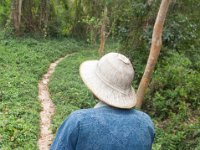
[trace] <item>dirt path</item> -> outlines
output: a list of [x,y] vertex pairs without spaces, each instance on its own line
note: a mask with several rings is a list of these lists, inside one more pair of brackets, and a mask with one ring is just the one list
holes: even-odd
[[48,90],[48,83],[52,74],[53,74],[54,70],[58,63],[64,59],[64,58],[70,56],[68,55],[66,56],[61,58],[54,62],[50,64],[49,68],[46,74],[44,74],[42,80],[38,82],[40,83],[38,84],[39,92],[39,99],[41,103],[42,109],[42,110],[40,113],[40,137],[38,141],[38,145],[40,150],[49,150],[49,146],[51,145],[53,139],[53,135],[51,129],[50,131],[51,124],[51,120],[53,113],[54,115],[55,108],[53,103],[50,97],[50,94]]

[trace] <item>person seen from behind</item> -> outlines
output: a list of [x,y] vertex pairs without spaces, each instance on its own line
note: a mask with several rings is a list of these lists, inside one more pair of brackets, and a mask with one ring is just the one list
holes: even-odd
[[136,94],[131,85],[134,77],[134,71],[131,63],[129,59],[123,55],[118,53],[108,53],[99,60],[91,60],[83,62],[80,67],[80,75],[83,81],[88,88],[99,101],[94,108],[79,110],[71,113],[61,125],[51,146],[50,150],[151,150],[155,135],[154,126],[149,116],[145,113],[138,110],[132,109],[136,104]]

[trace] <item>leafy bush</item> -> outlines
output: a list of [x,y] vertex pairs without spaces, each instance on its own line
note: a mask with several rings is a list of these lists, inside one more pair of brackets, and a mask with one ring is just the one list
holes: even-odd
[[[196,0],[188,1],[184,0],[180,2],[172,1],[167,17],[164,28],[163,39],[163,45],[159,59],[153,78],[146,95],[144,105],[142,109],[152,116],[156,126],[156,140],[153,149],[195,149],[199,149],[199,144],[200,138],[199,134],[200,122],[199,114],[200,100],[200,72],[199,67],[200,61],[199,42],[200,38],[199,29],[200,23],[197,15],[199,4]],[[154,24],[158,7],[158,3],[152,3],[151,5],[147,5],[144,1],[127,1],[128,5],[121,5],[121,10],[125,10],[117,14],[119,16],[118,25],[119,29],[117,33],[121,40],[121,52],[130,57],[136,71],[135,86],[139,85],[140,80],[142,76],[149,52]],[[137,6],[136,10],[131,8]]]
[[200,105],[200,73],[191,69],[192,68],[192,64],[190,60],[183,55],[181,55],[177,53],[172,53],[171,56],[163,60],[162,61],[158,66],[154,74],[153,79],[150,86],[149,93],[146,101],[150,101],[152,105],[151,107],[155,110],[156,114],[154,115],[158,116],[163,115],[163,119],[169,116],[170,115],[170,111],[174,113],[178,113],[180,111],[183,113],[187,113],[187,109],[190,108],[194,110],[196,110]]
[[83,44],[80,42],[78,43],[71,39],[47,40],[41,39],[37,40],[32,38],[20,39],[4,39],[3,36],[0,36],[1,40],[0,41],[0,149],[37,149],[37,142],[40,128],[39,123],[39,114],[41,110],[40,105],[38,99],[38,82],[43,74],[47,71],[49,63],[62,56],[73,51],[77,51],[83,48]]
[[200,139],[199,133],[200,121],[199,115],[200,101],[200,73],[196,71],[191,69],[192,65],[191,61],[183,55],[176,53],[171,53],[169,57],[164,59],[159,63],[157,68],[155,72],[147,94],[145,103],[143,109],[151,114],[156,121],[157,131],[156,141],[155,145],[160,147],[162,149],[188,149],[185,147],[192,148],[190,147],[196,148],[198,147],[198,143]]
[[[148,93],[147,94],[143,109],[149,114],[151,115],[156,127],[156,138],[153,147],[154,150],[158,150],[163,149],[163,150],[186,149],[198,149],[199,147],[200,136],[199,125],[199,92],[199,74],[190,68],[192,65],[189,59],[177,53],[172,53],[170,57],[162,60],[156,70]],[[53,119],[53,132],[55,132],[62,122],[72,111],[83,108],[93,107],[95,103],[91,93],[82,82],[79,75],[79,64],[85,60],[97,58],[97,51],[83,51],[65,59],[58,65],[49,85],[53,100],[56,106],[56,113]],[[194,101],[195,98],[198,101]]]

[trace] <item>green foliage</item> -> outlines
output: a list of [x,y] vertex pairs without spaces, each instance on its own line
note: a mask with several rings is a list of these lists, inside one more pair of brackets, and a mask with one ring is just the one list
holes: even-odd
[[159,65],[154,74],[152,83],[151,83],[149,91],[149,98],[146,100],[152,101],[153,107],[155,108],[155,112],[157,112],[157,115],[164,115],[161,117],[165,118],[169,116],[170,115],[170,111],[174,113],[178,113],[180,111],[183,113],[187,113],[187,109],[188,107],[195,110],[200,106],[200,73],[191,69],[192,68],[192,64],[190,60],[183,55],[178,54],[176,53],[172,53],[171,56],[162,61]]
[[[21,31],[23,35],[41,35],[46,38],[51,37],[57,37],[57,40],[49,40],[28,38],[10,39],[14,34],[14,29],[9,18],[11,5],[11,0],[0,0],[0,26],[5,32],[0,34],[0,121],[0,140],[0,149],[36,149],[36,142],[38,137],[39,127],[39,114],[40,108],[37,98],[37,83],[43,73],[47,70],[48,64],[57,58],[75,50],[79,52],[66,59],[58,66],[50,84],[53,99],[57,107],[57,111],[53,121],[53,127],[54,133],[67,114],[77,109],[92,107],[94,103],[92,96],[83,84],[78,75],[78,68],[80,63],[86,59],[97,58],[97,52],[91,50],[79,51],[86,45],[82,43],[67,39],[60,39],[61,36],[67,36],[71,35],[77,38],[82,38],[93,44],[95,43],[99,34],[103,10],[106,5],[108,9],[109,25],[107,30],[111,32],[112,37],[119,40],[121,45],[120,52],[124,54],[130,58],[136,71],[135,75],[134,86],[137,89],[146,64],[152,37],[153,27],[159,6],[160,1],[154,1],[150,4],[143,0],[104,0],[98,1],[84,0],[77,0],[71,1],[63,0],[49,1],[49,16],[48,23],[44,25],[40,25],[40,1],[23,1]],[[163,45],[158,63],[153,78],[146,95],[143,110],[152,116],[156,126],[156,137],[153,149],[200,149],[199,113],[200,97],[200,56],[199,45],[200,41],[199,0],[184,0],[180,1],[172,1],[164,27],[163,38]],[[113,46],[112,50],[117,51],[114,42],[112,41]],[[109,42],[106,46],[110,46]]]
[[[96,102],[95,101],[92,95],[92,94],[83,83],[79,75],[79,67],[82,62],[86,60],[98,59],[98,54],[97,47],[93,47],[77,53],[75,53],[68,57],[58,64],[49,84],[50,94],[51,92],[52,99],[56,107],[56,113],[54,117],[53,118],[52,128],[55,135],[56,131],[66,117],[73,111],[79,109],[89,108],[94,106]],[[108,51],[112,50],[113,51],[117,51],[117,49],[115,49],[119,46],[117,44],[113,45],[113,44],[109,42],[109,44],[105,47]]]
[[88,42],[92,44],[96,44],[97,36],[99,35],[100,21],[98,18],[86,16],[86,18],[83,18],[82,21],[84,23],[87,25],[86,32],[89,33],[87,38],[87,42]]
[[[200,77],[199,62],[200,64],[199,41],[200,37],[199,30],[199,21],[197,13],[199,4],[196,0],[191,0],[190,2],[186,1],[177,2],[173,0],[165,23],[163,37],[163,47],[160,56],[153,78],[146,95],[143,110],[150,114],[153,118],[156,126],[156,139],[153,149],[167,149],[199,149],[199,144],[200,138],[198,129],[200,128],[199,107],[200,109]],[[158,8],[158,3],[153,3],[152,5],[148,5],[143,1],[130,1],[123,2],[119,7],[122,13],[116,13],[118,20],[117,19],[118,30],[117,35],[121,37],[121,52],[129,56],[133,62],[135,70],[136,70],[135,85],[138,85],[142,76],[149,52],[151,41],[154,22]]]
[[95,102],[92,97],[92,94],[88,91],[86,87],[82,82],[79,75],[79,66],[81,62],[87,59],[93,59],[97,54],[96,50],[95,52],[84,51],[80,53],[76,53],[71,56],[68,57],[64,60],[58,65],[54,74],[53,75],[52,79],[49,84],[49,86],[53,101],[56,106],[56,113],[54,117],[53,118],[53,132],[55,133],[57,129],[65,118],[68,115],[73,111],[78,109],[92,107],[95,103]]
[[84,44],[80,42],[78,43],[73,40],[67,39],[51,40],[35,39],[31,38],[21,39],[4,39],[1,37],[0,46],[0,111],[0,149],[37,149],[37,142],[39,134],[39,113],[41,110],[40,105],[38,99],[38,82],[41,78],[41,77],[47,70],[49,63],[62,56],[73,51],[77,51],[81,49]]
[[[153,118],[156,129],[156,138],[152,149],[158,150],[162,149],[164,150],[185,149],[198,149],[199,145],[198,144],[200,140],[199,136],[200,134],[199,129],[200,125],[199,110],[199,78],[193,76],[196,72],[191,71],[190,66],[192,65],[189,59],[186,58],[182,55],[175,53],[165,60],[163,60],[157,69],[150,87],[151,87],[147,96],[144,108],[143,109],[149,113]],[[95,103],[91,93],[82,82],[79,75],[79,65],[84,61],[90,59],[97,59],[97,51],[86,50],[75,54],[65,59],[58,65],[49,85],[52,97],[56,107],[56,113],[53,119],[53,131],[55,135],[57,129],[66,117],[73,111],[79,109],[93,107]],[[194,99],[197,99],[196,103]],[[195,86],[191,85],[195,84]]]
[[168,57],[159,62],[158,66],[155,72],[147,94],[146,96],[146,100],[144,105],[144,109],[150,113],[156,121],[157,130],[157,134],[156,138],[155,147],[160,147],[160,149],[191,149],[199,148],[198,144],[200,139],[199,137],[200,117],[199,111],[200,105],[200,73],[196,71],[191,69],[192,65],[191,61],[186,57],[177,53],[171,53]]
[[7,20],[9,17],[9,11],[11,3],[11,1],[9,0],[1,0],[0,5],[0,27],[4,26],[6,24]]

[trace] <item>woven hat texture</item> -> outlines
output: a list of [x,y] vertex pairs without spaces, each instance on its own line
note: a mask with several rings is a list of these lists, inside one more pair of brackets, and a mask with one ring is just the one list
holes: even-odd
[[119,108],[131,108],[135,106],[136,104],[136,95],[134,90],[131,85],[132,81],[134,77],[134,70],[131,63],[129,59],[123,55],[118,53],[109,53],[105,55],[98,61],[99,60],[91,60],[83,62],[80,67],[80,74],[82,79],[87,86],[98,99],[109,105]]

